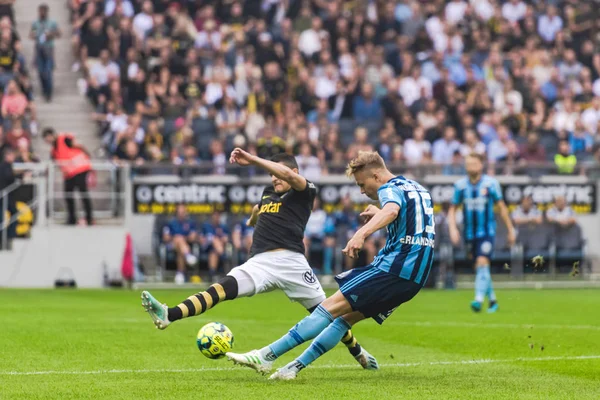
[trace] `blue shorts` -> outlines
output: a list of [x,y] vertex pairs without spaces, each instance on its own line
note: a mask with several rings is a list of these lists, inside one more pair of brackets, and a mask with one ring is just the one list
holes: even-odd
[[478,257],[482,256],[489,259],[492,257],[494,249],[495,238],[490,236],[486,236],[488,237],[477,238],[465,241],[466,245],[467,255],[470,259],[474,260]]
[[392,313],[397,307],[413,298],[421,289],[421,285],[386,272],[370,265],[365,267],[352,269],[336,276],[335,278],[340,288],[340,290],[352,307],[353,310],[361,312],[366,317],[373,318],[377,323],[382,324]]

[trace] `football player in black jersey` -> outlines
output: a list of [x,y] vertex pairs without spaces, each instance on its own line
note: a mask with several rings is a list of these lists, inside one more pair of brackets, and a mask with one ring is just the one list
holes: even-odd
[[[247,224],[254,227],[253,241],[249,258],[247,262],[231,270],[227,276],[211,286],[205,291],[194,294],[175,307],[170,308],[157,300],[147,291],[142,292],[142,304],[158,329],[164,329],[173,322],[183,318],[202,314],[222,301],[243,297],[247,297],[277,289],[282,289],[291,300],[298,302],[311,313],[327,297],[307,261],[303,241],[304,231],[312,209],[317,190],[314,184],[298,174],[298,167],[295,157],[284,153],[275,155],[269,161],[253,155],[237,147],[231,154],[229,162],[244,166],[252,165],[266,170],[271,176],[272,186],[265,188],[260,201],[254,208]],[[364,369],[378,369],[378,364],[375,358],[360,346],[350,329],[341,340]]]

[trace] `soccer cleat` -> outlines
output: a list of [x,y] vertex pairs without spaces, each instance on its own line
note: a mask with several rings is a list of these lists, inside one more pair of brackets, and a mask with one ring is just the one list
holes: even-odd
[[274,373],[267,379],[272,380],[293,380],[297,377],[297,373],[295,370],[291,370],[283,368],[278,370]]
[[495,301],[491,302],[490,303],[487,312],[489,313],[493,313],[497,312],[499,307],[497,302]]
[[364,369],[369,370],[378,370],[379,366],[377,361],[375,357],[374,357],[363,348],[361,348],[361,351],[355,358]]
[[478,301],[475,300],[471,302],[471,309],[475,312],[480,312],[481,310],[481,303]]
[[235,353],[230,352],[226,353],[227,358],[235,364],[245,366],[251,368],[264,375],[270,372],[272,368],[273,361],[269,361],[264,359],[260,354],[258,350],[253,350],[249,352],[241,354]]
[[143,291],[141,296],[142,300],[142,304],[145,309],[148,313],[152,319],[154,323],[157,328],[163,330],[172,323],[168,319],[168,309],[167,305],[159,303],[148,291]]
[[181,272],[177,272],[175,277],[174,281],[176,285],[183,285],[185,282],[185,277],[183,273]]
[[299,371],[305,368],[303,364],[296,360],[291,362],[285,366],[279,369],[273,374],[269,378],[269,380],[292,380],[296,378]]

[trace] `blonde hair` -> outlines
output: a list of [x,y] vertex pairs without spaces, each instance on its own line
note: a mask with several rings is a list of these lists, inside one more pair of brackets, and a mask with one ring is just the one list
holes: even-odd
[[351,177],[356,173],[362,170],[367,169],[378,169],[385,168],[385,163],[382,157],[375,151],[359,151],[357,156],[348,163],[346,170],[346,176]]
[[479,160],[480,162],[485,163],[485,157],[483,154],[475,152],[471,152],[465,157],[468,158],[474,158]]

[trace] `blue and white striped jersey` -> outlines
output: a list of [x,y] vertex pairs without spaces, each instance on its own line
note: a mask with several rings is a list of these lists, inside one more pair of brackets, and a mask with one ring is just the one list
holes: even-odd
[[503,200],[503,194],[499,183],[496,179],[486,175],[482,175],[481,179],[475,184],[471,183],[468,177],[462,178],[454,184],[454,193],[452,204],[456,206],[463,204],[464,235],[465,239],[469,240],[495,237],[496,231],[496,224],[494,210],[494,205],[499,201]]
[[387,226],[388,236],[386,243],[375,258],[372,265],[384,271],[423,285],[427,280],[433,258],[435,239],[435,225],[433,211],[433,203],[430,193],[421,184],[398,175],[380,187],[377,194],[382,208],[388,203],[397,203],[400,207],[398,217]]

